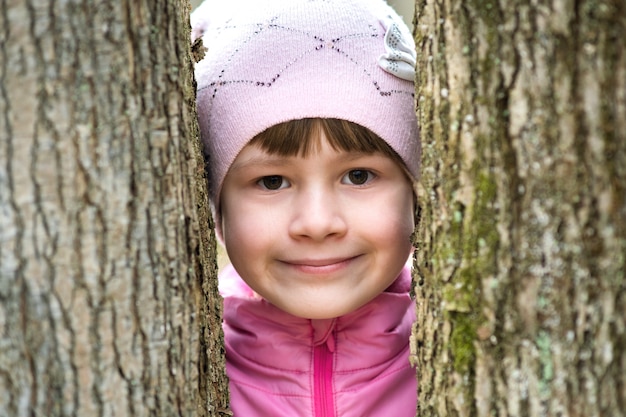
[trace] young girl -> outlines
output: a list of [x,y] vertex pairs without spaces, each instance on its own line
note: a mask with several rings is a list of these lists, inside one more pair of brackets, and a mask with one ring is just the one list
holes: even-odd
[[414,197],[412,184],[418,173],[419,139],[413,103],[414,49],[411,36],[399,17],[381,0],[263,0],[237,3],[237,7],[217,11],[206,1],[192,16],[193,31],[209,50],[196,68],[198,109],[202,138],[209,156],[211,197],[219,235],[233,264],[220,274],[220,291],[224,299],[224,328],[232,410],[237,417],[268,416],[415,416],[417,397],[415,373],[409,364],[409,337],[414,316],[413,301],[409,298],[410,272],[406,265],[412,249],[410,239],[414,226]]

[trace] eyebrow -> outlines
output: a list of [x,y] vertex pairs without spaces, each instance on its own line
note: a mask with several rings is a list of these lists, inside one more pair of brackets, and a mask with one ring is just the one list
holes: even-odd
[[[285,156],[268,154],[268,156],[256,157],[234,163],[230,168],[230,172],[236,172],[251,167],[266,167],[271,168],[293,166],[297,165],[297,162],[293,160],[299,157],[295,156]],[[336,158],[338,161],[347,162],[376,155],[378,153],[368,153],[356,151],[340,151],[340,154]]]
[[268,156],[264,157],[259,157],[251,158],[247,160],[241,161],[235,163],[230,167],[230,171],[233,172],[239,171],[251,167],[282,167],[292,165],[294,165],[294,162],[288,161],[289,157],[273,156]]

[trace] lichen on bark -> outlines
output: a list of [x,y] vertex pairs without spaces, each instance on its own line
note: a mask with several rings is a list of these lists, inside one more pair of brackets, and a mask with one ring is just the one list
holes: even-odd
[[626,398],[626,330],[626,264],[626,132],[626,8],[620,1],[468,2],[422,0],[416,3],[415,35],[418,54],[416,96],[423,143],[420,222],[415,236],[418,321],[414,333],[414,352],[420,384],[419,415],[537,416],[552,415],[623,415]]

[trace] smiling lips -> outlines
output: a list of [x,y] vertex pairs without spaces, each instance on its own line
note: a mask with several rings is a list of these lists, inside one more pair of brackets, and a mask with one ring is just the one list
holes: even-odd
[[308,274],[328,274],[339,270],[345,267],[357,258],[358,256],[343,258],[332,258],[315,260],[311,259],[295,260],[283,261],[283,263],[300,272]]

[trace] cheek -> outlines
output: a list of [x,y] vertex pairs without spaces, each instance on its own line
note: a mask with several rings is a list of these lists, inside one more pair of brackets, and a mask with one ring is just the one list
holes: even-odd
[[411,252],[413,248],[411,237],[414,231],[415,225],[415,218],[412,194],[410,197],[402,199],[398,202],[393,223],[388,225],[390,232],[386,238],[390,239],[389,245],[395,249],[399,258],[402,258],[404,262]]
[[415,230],[416,224],[416,201],[412,193],[410,198],[406,205],[408,207],[405,211],[405,216],[409,237],[412,235]]
[[407,229],[409,229],[409,235],[413,234],[416,224],[416,214],[417,200],[411,186],[409,186],[404,198],[403,203],[404,210],[403,211],[403,217],[404,217]]
[[[239,251],[244,252],[248,250],[245,246],[247,240],[245,237],[247,226],[250,227],[249,221],[246,213],[241,206],[236,204],[228,198],[223,198],[221,212],[221,223],[223,240],[229,256],[231,260],[236,258]],[[237,251],[232,249],[237,247]]]
[[413,244],[411,238],[415,228],[415,217],[412,193],[409,198],[403,202],[402,206],[404,209],[399,211],[396,226],[393,246],[397,252],[393,256],[394,262],[398,262],[398,266],[402,267],[406,262],[413,250]]
[[225,246],[228,253],[229,257],[233,263],[244,262],[248,263],[261,259],[261,255],[271,248],[271,240],[273,236],[272,232],[275,228],[270,227],[271,223],[270,219],[266,218],[262,209],[258,207],[249,207],[243,204],[236,204],[232,205],[227,202],[223,205],[222,218],[222,232]]
[[379,249],[391,256],[400,256],[408,255],[412,247],[411,240],[411,236],[414,230],[414,218],[412,198],[406,198],[402,196],[392,195],[378,199],[378,204],[374,205],[370,199],[367,206],[363,208],[359,217],[360,230],[367,234],[372,242],[375,242]]
[[413,197],[412,193],[402,193],[394,199],[389,199],[392,203],[389,204],[388,212],[390,213],[389,218],[394,224],[390,226],[395,230],[396,234],[401,236],[405,239],[409,239],[414,230],[415,224],[415,218]]

